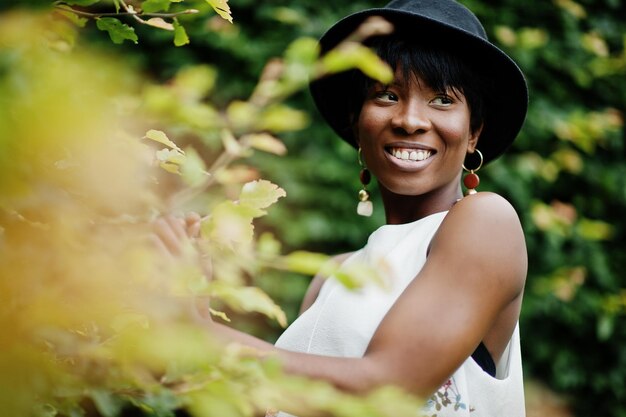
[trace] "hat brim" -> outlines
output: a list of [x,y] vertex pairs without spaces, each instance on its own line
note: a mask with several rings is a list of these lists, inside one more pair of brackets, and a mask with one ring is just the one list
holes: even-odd
[[[381,16],[393,24],[397,31],[407,36],[423,37],[425,42],[432,40],[445,45],[461,55],[493,84],[494,94],[490,94],[486,108],[483,128],[477,145],[484,157],[484,163],[488,163],[502,154],[514,141],[524,122],[528,104],[528,92],[526,82],[523,74],[517,65],[508,55],[485,39],[463,30],[415,13],[390,9],[377,8],[362,11],[348,16],[338,22],[325,33],[320,40],[322,54],[333,48],[355,31],[359,25],[372,16]],[[357,147],[351,124],[351,115],[352,109],[349,94],[337,94],[346,89],[347,81],[345,74],[336,74],[313,81],[310,85],[310,90],[315,103],[323,117],[338,135],[353,146]]]

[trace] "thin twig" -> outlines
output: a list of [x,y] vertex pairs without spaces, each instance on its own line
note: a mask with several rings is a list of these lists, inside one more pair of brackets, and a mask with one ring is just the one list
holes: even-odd
[[171,18],[186,14],[195,14],[199,12],[198,10],[194,9],[189,9],[178,12],[166,13],[153,13],[135,12],[137,11],[129,12],[112,12],[96,13],[83,11],[75,9],[65,5],[58,5],[54,8],[61,10],[70,12],[80,16],[93,18],[104,17],[131,16],[136,15],[148,17],[152,17]]

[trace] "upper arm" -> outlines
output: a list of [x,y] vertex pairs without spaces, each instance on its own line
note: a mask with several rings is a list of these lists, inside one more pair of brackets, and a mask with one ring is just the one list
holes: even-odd
[[[325,281],[328,277],[321,273],[318,273],[312,280],[306,292],[301,305],[299,313],[300,315],[306,311],[316,300],[321,288]],[[352,253],[345,253],[333,257],[330,261],[340,264],[348,258]]]
[[428,393],[442,384],[471,354],[497,320],[506,307],[519,298],[523,290],[527,266],[526,250],[522,230],[515,212],[508,202],[495,194],[480,193],[460,201],[450,210],[432,241],[427,261],[421,271],[395,303],[381,323],[366,352],[366,358],[373,367],[375,377],[394,382],[423,394]]

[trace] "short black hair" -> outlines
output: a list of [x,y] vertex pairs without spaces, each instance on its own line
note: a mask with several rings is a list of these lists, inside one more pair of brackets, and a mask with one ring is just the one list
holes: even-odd
[[[424,82],[431,88],[437,91],[444,91],[451,90],[463,94],[470,110],[470,128],[473,132],[480,128],[483,122],[488,99],[491,93],[489,80],[471,66],[471,58],[461,51],[452,49],[440,43],[431,41],[415,41],[410,38],[391,35],[392,36],[378,37],[368,41],[366,45],[373,49],[382,60],[390,65],[394,72],[400,67],[405,79],[415,77]],[[354,72],[353,79],[357,87],[357,95],[353,104],[353,121],[356,121],[368,91],[375,82],[361,73]]]

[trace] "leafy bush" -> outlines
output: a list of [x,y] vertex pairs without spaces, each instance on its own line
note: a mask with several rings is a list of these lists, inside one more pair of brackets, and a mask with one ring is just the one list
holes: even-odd
[[[266,267],[298,248],[335,254],[361,246],[371,230],[384,221],[379,201],[373,218],[365,220],[355,215],[359,168],[354,150],[337,139],[319,119],[306,94],[296,90],[305,82],[297,65],[290,66],[293,84],[276,98],[278,118],[269,116],[266,104],[254,108],[258,74],[285,66],[266,65],[272,57],[281,55],[300,36],[316,38],[340,16],[375,4],[361,1],[324,4],[310,0],[257,2],[242,0],[231,3],[234,25],[215,15],[206,1],[169,1],[126,2],[156,13],[177,13],[194,8],[200,12],[162,17],[175,31],[139,23],[131,16],[119,17],[119,23],[97,24],[87,19],[78,41],[60,20],[55,20],[57,38],[44,34],[52,48],[81,50],[82,42],[108,49],[111,39],[124,41],[113,50],[124,55],[125,66],[107,61],[105,72],[90,59],[57,61],[47,56],[38,69],[65,68],[58,77],[68,81],[40,96],[43,104],[35,110],[24,93],[35,79],[52,79],[49,73],[23,72],[24,58],[23,33],[41,31],[5,14],[0,43],[0,139],[2,214],[2,294],[15,301],[2,309],[2,327],[8,329],[3,345],[1,386],[2,408],[23,415],[35,395],[46,399],[53,381],[66,381],[70,398],[89,396],[103,415],[117,415],[124,401],[162,412],[186,405],[194,413],[247,415],[277,391],[301,386],[279,381],[252,395],[246,390],[260,381],[259,366],[273,376],[273,365],[241,360],[236,353],[219,360],[203,343],[211,343],[187,325],[187,306],[127,281],[125,271],[133,270],[133,277],[171,283],[189,276],[146,267],[134,271],[135,256],[153,260],[150,251],[127,252],[136,233],[121,234],[117,245],[101,237],[120,232],[117,224],[109,224],[87,239],[82,231],[91,230],[93,213],[107,218],[150,217],[147,207],[208,210],[238,199],[243,184],[264,175],[288,194],[255,224],[255,250],[270,256],[262,266],[237,265],[234,282],[264,288],[293,320],[307,280],[302,267],[279,273]],[[529,81],[531,104],[526,126],[508,154],[481,171],[481,189],[495,191],[507,197],[518,210],[527,238],[530,266],[521,323],[527,379],[539,379],[568,397],[576,415],[626,416],[625,284],[622,272],[626,266],[625,230],[626,182],[623,117],[626,104],[626,45],[623,1],[557,0],[530,5],[511,0],[463,0],[485,24],[489,36],[520,63]],[[32,322],[58,310],[58,316],[42,320],[55,328],[84,314],[86,306],[95,307],[85,320],[110,330],[114,315],[109,299],[140,310],[168,325],[154,331],[174,334],[189,350],[177,376],[189,385],[218,369],[221,376],[241,372],[230,384],[223,379],[201,387],[204,397],[145,380],[134,368],[120,367],[122,375],[74,372],[92,365],[82,362],[69,374],[65,363],[52,361],[33,345]],[[146,155],[123,140],[109,147],[114,125],[123,125],[137,139],[151,129],[165,133],[177,143],[158,154],[158,163],[183,175],[181,181],[157,173],[148,165],[135,164]],[[84,137],[94,137],[93,149],[74,151],[108,158],[93,158],[92,171],[81,171],[79,183],[60,175],[48,179],[53,161],[72,162],[59,145],[78,146]],[[115,358],[114,348],[97,349],[104,336],[88,328],[68,333],[57,329],[43,338],[71,350]],[[161,369],[179,357],[180,344],[166,344],[156,354],[148,334],[141,344],[134,339],[125,365],[145,356],[148,369]],[[272,124],[286,146],[274,136],[248,136],[240,157],[256,149],[246,165],[239,160],[219,160],[221,148],[263,128],[263,119],[294,121],[290,126]],[[281,327],[257,314],[240,317],[224,306],[239,326],[272,341]],[[325,387],[308,397],[314,405],[357,410],[376,410],[384,401],[360,404],[344,398],[324,404]],[[69,300],[61,289],[80,287],[85,269],[107,278],[110,285],[84,288]],[[126,3],[79,0],[61,3],[86,12],[101,13]],[[310,38],[287,52],[285,62],[311,63]],[[143,337],[141,316],[122,317],[121,334],[128,338]],[[58,281],[45,260],[65,259],[75,272]],[[207,189],[205,173],[223,166],[222,177],[209,187],[216,192],[188,194],[179,190]],[[233,220],[249,235],[252,220],[248,213]],[[280,317],[274,305],[264,300],[262,311]],[[68,414],[77,403],[54,404]],[[112,107],[137,117],[118,119]],[[98,87],[93,100],[85,101],[86,90]],[[78,213],[76,227],[68,224],[69,213]],[[137,76],[138,71],[159,82],[149,83]],[[13,125],[15,114],[32,116]],[[138,307],[136,293],[141,292],[146,304]],[[87,201],[66,199],[87,194]],[[228,262],[223,262],[224,276],[229,274]],[[85,383],[84,375],[100,378]],[[40,228],[52,223],[52,232]],[[24,2],[30,6],[47,2]]]

